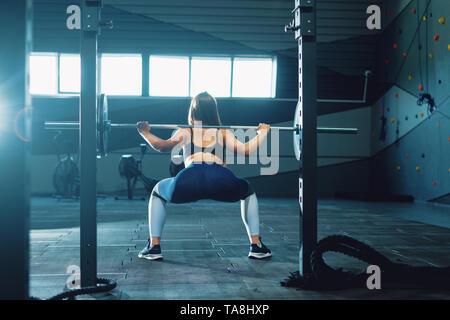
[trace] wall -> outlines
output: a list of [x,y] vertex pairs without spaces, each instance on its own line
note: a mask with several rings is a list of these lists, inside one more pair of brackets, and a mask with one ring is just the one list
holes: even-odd
[[[427,11],[426,6],[428,1],[414,0],[407,3],[392,22],[386,29],[379,43],[379,81],[390,83],[391,87],[382,97],[375,102],[372,109],[373,129],[371,143],[372,152],[375,156],[371,168],[373,174],[371,179],[374,191],[410,195],[419,200],[430,200],[442,198],[450,193],[450,102],[449,98],[450,88],[450,35],[449,31],[450,7],[448,1],[441,0],[431,1]],[[422,93],[430,93],[436,103],[437,109],[432,113],[426,104],[420,106],[416,103]],[[442,24],[438,20],[445,16],[446,22]],[[386,4],[394,6],[395,2],[390,1]],[[418,88],[423,85],[423,92]],[[387,120],[383,126],[383,118]],[[439,34],[439,39],[435,38]]]

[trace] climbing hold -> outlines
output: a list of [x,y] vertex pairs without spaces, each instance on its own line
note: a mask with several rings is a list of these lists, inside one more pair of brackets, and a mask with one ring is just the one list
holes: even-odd
[[401,167],[399,166],[396,167],[397,171],[400,171]]
[[390,9],[388,12],[388,15],[392,15],[393,13]]
[[420,171],[420,167],[417,166],[416,169],[416,171]]
[[376,132],[372,131],[371,136],[374,137],[375,137],[375,133]]
[[424,90],[424,88],[422,84],[419,85],[419,90],[422,91]]
[[440,37],[439,34],[437,34],[434,36],[434,40],[437,41],[438,41]]
[[412,11],[413,14],[416,14],[417,10],[416,12],[416,8],[413,8]]
[[445,24],[446,19],[444,18],[446,17],[443,17],[439,18],[438,22],[441,24]]
[[439,129],[440,125],[441,124],[437,123],[436,127]]
[[450,44],[448,44],[448,49],[450,52]]
[[395,118],[392,118],[391,121],[391,123],[395,123]]
[[420,116],[423,117],[424,115],[423,111],[422,113],[421,111]]
[[408,77],[409,82],[410,81],[412,80],[412,76],[410,74]]
[[405,51],[403,54],[404,57],[407,57],[407,53]]
[[396,91],[395,96],[397,99],[399,96],[399,95]]
[[433,181],[433,185],[436,186],[437,186],[437,182],[435,181]]
[[386,59],[385,62],[385,64],[389,64],[389,59]]
[[421,157],[424,158],[425,158],[425,154],[422,153]]
[[450,137],[448,137],[448,141],[450,142]]
[[434,55],[430,53],[429,56],[430,59],[433,59],[434,57]]
[[382,110],[380,109],[378,109],[378,113],[382,113]]
[[406,154],[406,158],[409,158],[411,156],[408,154]]
[[424,20],[422,21],[427,21],[427,17],[425,16],[424,15],[422,19]]
[[395,42],[393,45],[394,50],[395,49],[399,47],[398,46]]

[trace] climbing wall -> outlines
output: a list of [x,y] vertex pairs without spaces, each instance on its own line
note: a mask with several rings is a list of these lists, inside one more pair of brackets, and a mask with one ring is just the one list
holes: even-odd
[[[443,198],[450,193],[450,0],[412,0],[398,12],[398,2],[390,1],[385,3],[385,11],[390,23],[383,32],[379,47],[379,82],[391,85],[390,89],[373,105],[372,112],[371,149],[373,156],[373,180],[374,192],[384,192],[403,195],[410,195],[419,200],[433,200]],[[391,18],[392,12],[397,12],[397,16]]]

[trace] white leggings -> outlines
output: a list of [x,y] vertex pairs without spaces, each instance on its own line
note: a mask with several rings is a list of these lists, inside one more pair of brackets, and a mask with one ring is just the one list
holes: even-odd
[[[160,198],[154,195],[155,191],[158,195],[158,183],[154,188],[154,190],[150,198],[148,213],[149,221],[149,227],[150,237],[161,237],[166,217],[166,203]],[[251,236],[259,235],[259,211],[257,198],[254,192],[242,201],[241,199],[241,217],[246,229],[250,242],[251,240]]]

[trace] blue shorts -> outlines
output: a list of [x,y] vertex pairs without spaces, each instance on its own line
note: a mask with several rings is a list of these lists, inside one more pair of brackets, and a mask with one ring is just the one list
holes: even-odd
[[244,199],[254,193],[249,183],[244,179],[236,177],[231,170],[215,163],[209,164],[203,162],[201,163],[194,163],[182,170],[174,177],[162,180],[158,184],[158,191],[155,195],[171,203],[185,203],[194,202],[204,199],[208,199],[225,202],[235,202]]

